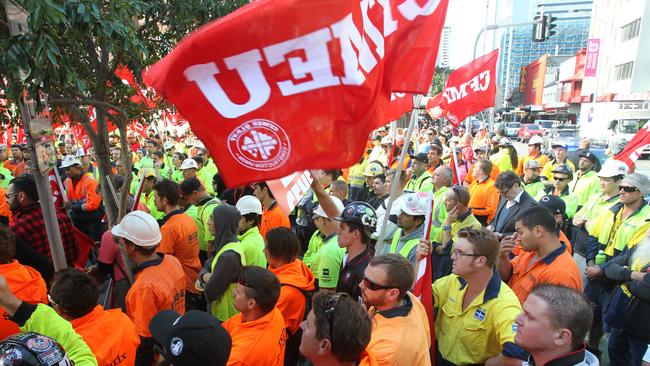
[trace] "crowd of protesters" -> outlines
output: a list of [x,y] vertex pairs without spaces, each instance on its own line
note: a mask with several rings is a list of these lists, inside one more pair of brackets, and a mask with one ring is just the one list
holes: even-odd
[[[126,150],[112,134],[110,150],[117,191],[131,178],[126,206],[136,208],[108,228],[93,149],[83,150],[71,140],[60,141],[58,157],[64,200],[56,215],[68,268],[55,272],[34,177],[26,146],[0,146],[0,304],[5,314],[0,323],[0,365],[432,365],[597,365],[608,356],[610,366],[650,364],[650,235],[649,178],[612,159],[601,161],[584,140],[574,164],[568,146],[553,141],[548,152],[539,138],[530,138],[527,154],[520,155],[502,131],[491,132],[482,124],[474,134],[447,126],[421,127],[409,140],[405,130],[378,129],[369,137],[366,151],[356,164],[343,170],[312,171],[312,186],[291,213],[283,212],[266,181],[227,189],[209,152],[192,134],[150,133],[146,139],[130,132]],[[422,263],[432,266],[432,313],[412,291]],[[80,246],[79,236],[96,242],[89,252]],[[123,150],[132,153],[133,168],[128,172]]]

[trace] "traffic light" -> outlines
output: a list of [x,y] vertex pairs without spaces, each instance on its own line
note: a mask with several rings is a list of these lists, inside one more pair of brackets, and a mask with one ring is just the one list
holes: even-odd
[[[544,26],[545,24],[543,20],[541,22],[537,22],[533,24],[533,30],[532,37],[534,42],[542,42],[546,39],[544,37],[545,33],[544,30]],[[535,21],[539,21],[541,16],[537,15],[534,18]],[[544,18],[545,20],[545,15]]]
[[544,31],[544,39],[548,39],[556,33],[554,29],[557,25],[553,23],[557,20],[557,17],[553,17],[552,15],[544,15],[543,18],[543,23],[542,23]]

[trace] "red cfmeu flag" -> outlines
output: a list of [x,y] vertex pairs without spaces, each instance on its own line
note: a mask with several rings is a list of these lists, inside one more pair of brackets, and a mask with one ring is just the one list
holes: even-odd
[[[499,49],[495,50],[465,65],[451,73],[446,81],[444,90],[440,97],[436,96],[427,102],[427,109],[431,115],[437,114],[446,117],[454,127],[466,118],[487,108],[494,106],[494,100],[496,92],[496,67]],[[435,106],[440,107],[437,111]]]
[[386,117],[391,92],[426,93],[432,79],[439,42],[449,0],[401,0],[363,1],[261,0],[249,4],[221,19],[201,28],[179,43],[173,51],[144,74],[144,82],[176,106],[196,134],[210,150],[228,187],[284,177],[296,171],[311,169],[333,169],[354,164],[364,151],[364,138],[371,130],[388,122]]
[[636,161],[642,153],[646,146],[650,144],[650,123],[646,123],[644,127],[638,131],[636,135],[632,139],[621,152],[614,157],[615,159],[624,162],[631,170],[635,165]]
[[386,115],[386,120],[391,121],[397,120],[405,113],[412,111],[414,106],[413,101],[413,94],[407,93],[391,93],[390,103]]

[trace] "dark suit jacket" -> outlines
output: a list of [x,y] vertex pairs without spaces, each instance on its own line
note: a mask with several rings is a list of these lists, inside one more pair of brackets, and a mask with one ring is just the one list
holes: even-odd
[[[521,196],[519,202],[512,206],[509,210],[505,211],[505,206],[508,200],[503,197],[500,198],[499,204],[496,212],[490,224],[495,227],[494,231],[506,235],[514,233],[515,229],[515,223],[518,219],[520,213],[529,208],[537,205],[537,202],[525,190]],[[496,226],[497,219],[501,215],[506,215],[505,220],[499,220],[499,225]]]

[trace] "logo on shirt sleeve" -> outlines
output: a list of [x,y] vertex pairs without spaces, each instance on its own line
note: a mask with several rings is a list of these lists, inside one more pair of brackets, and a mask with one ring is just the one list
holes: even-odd
[[512,332],[515,333],[516,333],[518,329],[518,325],[515,323],[513,323],[512,326]]

